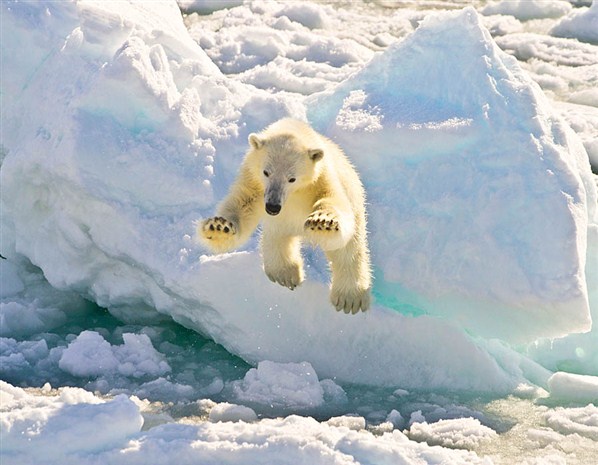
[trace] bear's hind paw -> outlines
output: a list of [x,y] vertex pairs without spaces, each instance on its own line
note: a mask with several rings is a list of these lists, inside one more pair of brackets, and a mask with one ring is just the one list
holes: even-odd
[[346,314],[357,314],[360,310],[365,312],[369,309],[370,303],[370,289],[365,290],[357,290],[352,292],[344,293],[332,291],[330,296],[331,302],[337,311],[342,311]]
[[282,286],[293,290],[302,283],[304,278],[303,273],[301,268],[297,266],[298,267],[290,267],[274,271],[270,270],[265,270],[267,276],[272,282],[280,284]]

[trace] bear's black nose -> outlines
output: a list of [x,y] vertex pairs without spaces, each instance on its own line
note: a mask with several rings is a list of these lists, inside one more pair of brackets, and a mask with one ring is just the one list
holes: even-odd
[[281,205],[278,204],[266,203],[265,208],[267,213],[274,216],[275,215],[277,215],[281,210]]

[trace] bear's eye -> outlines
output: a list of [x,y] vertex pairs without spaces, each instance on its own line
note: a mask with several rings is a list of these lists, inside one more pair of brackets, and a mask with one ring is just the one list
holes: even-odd
[[263,173],[265,177],[269,177],[269,172],[265,170],[264,169]]
[[288,179],[289,184],[290,183],[294,183],[296,180],[296,178],[292,177]]

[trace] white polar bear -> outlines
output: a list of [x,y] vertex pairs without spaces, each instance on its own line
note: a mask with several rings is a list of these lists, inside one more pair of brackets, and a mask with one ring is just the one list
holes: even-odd
[[250,134],[249,139],[250,148],[243,161],[237,178],[226,197],[217,208],[217,216],[204,220],[198,228],[198,236],[213,252],[224,252],[237,248],[248,239],[262,220],[263,226],[261,245],[265,273],[272,281],[294,290],[305,279],[301,254],[301,243],[305,239],[322,248],[331,264],[332,278],[330,299],[336,309],[354,313],[367,310],[370,303],[371,273],[366,231],[365,191],[355,169],[338,146],[316,132],[308,124],[287,118],[274,123],[259,134]]

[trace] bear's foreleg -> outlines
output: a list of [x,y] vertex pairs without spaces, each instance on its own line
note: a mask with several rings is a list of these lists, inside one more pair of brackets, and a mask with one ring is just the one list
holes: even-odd
[[368,250],[354,237],[345,248],[326,252],[327,257],[331,263],[332,279],[330,298],[332,304],[337,310],[355,314],[361,310],[365,311],[370,307],[371,274]]
[[263,191],[258,184],[252,181],[246,170],[242,170],[241,174],[229,194],[218,207],[216,216],[204,220],[198,227],[198,236],[203,243],[214,252],[220,253],[229,251],[239,247],[247,241],[256,228],[263,213]]
[[198,232],[202,240],[202,242],[215,252],[225,252],[234,249],[238,243],[237,238],[237,226],[232,222],[225,218],[220,216],[205,219],[198,228]]
[[266,274],[270,280],[292,290],[303,282],[304,278],[303,262],[300,251],[301,247],[301,242],[299,237],[282,235],[264,230],[261,239],[261,246],[264,268]]

